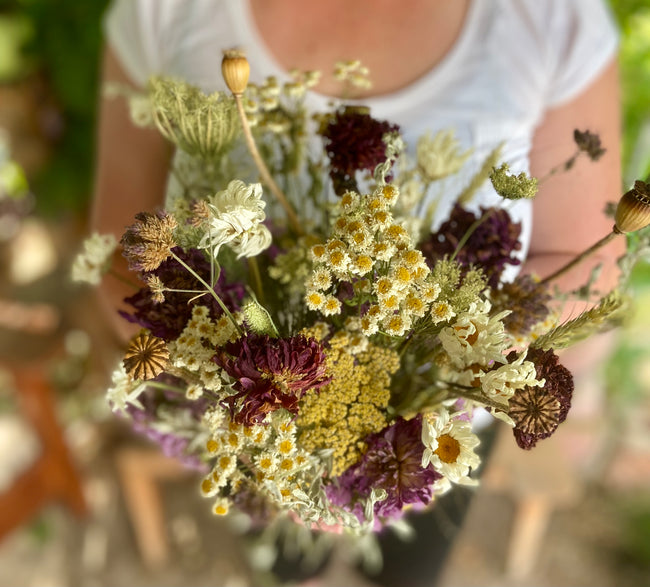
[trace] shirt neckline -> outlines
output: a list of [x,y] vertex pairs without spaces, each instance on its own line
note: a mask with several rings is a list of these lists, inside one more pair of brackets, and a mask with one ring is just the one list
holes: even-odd
[[[410,107],[422,99],[430,96],[430,91],[423,92],[424,88],[441,87],[463,58],[476,36],[488,0],[470,0],[469,6],[459,33],[452,46],[437,64],[418,79],[404,87],[389,93],[356,100],[345,100],[352,103],[358,102],[380,110],[385,115],[400,109],[406,104]],[[255,68],[267,75],[277,76],[281,80],[289,80],[290,76],[287,71],[275,58],[256,26],[249,0],[231,0],[230,5],[235,22],[242,34],[242,43],[247,52],[250,61],[255,64]],[[315,106],[325,107],[337,98],[311,90],[310,94]]]

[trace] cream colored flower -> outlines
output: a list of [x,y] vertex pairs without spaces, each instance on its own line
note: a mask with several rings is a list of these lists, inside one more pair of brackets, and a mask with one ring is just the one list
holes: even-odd
[[210,199],[209,206],[211,213],[208,229],[199,244],[199,248],[212,248],[216,257],[221,246],[227,244],[240,257],[244,256],[249,257],[257,255],[271,244],[272,237],[269,230],[262,223],[265,219],[264,207],[265,203],[262,199],[262,184],[252,184],[248,185],[239,180],[232,180],[226,190],[219,192]]
[[502,320],[510,311],[503,311],[490,318],[489,313],[491,306],[488,300],[481,302],[473,302],[467,311],[458,315],[455,322],[451,326],[443,328],[439,335],[440,341],[444,349],[456,365],[462,368],[475,363],[486,365],[493,361],[500,363],[507,363],[504,354],[509,345],[509,339],[504,327]]
[[499,367],[481,375],[480,379],[482,391],[490,398],[500,402],[504,402],[507,406],[507,401],[513,396],[516,390],[521,389],[527,386],[544,386],[545,380],[537,380],[536,375],[536,371],[534,363],[524,360],[526,353],[522,353],[514,362],[499,366]]
[[461,154],[459,147],[459,143],[452,130],[440,131],[432,138],[430,133],[421,136],[417,144],[417,161],[420,171],[428,181],[434,181],[458,172],[472,152],[472,148]]
[[469,477],[470,472],[480,466],[480,457],[473,451],[480,442],[478,438],[471,430],[471,421],[457,417],[451,418],[447,410],[442,409],[435,418],[430,416],[423,420],[422,435],[422,441],[425,446],[422,459],[422,468],[432,464],[435,470],[454,483],[474,486],[477,482]]
[[114,235],[93,233],[90,237],[85,240],[83,244],[83,251],[76,256],[71,269],[71,277],[73,281],[85,282],[95,285],[99,284],[103,275],[108,269],[110,265],[110,259],[117,246],[117,241]]
[[143,392],[146,387],[146,383],[132,380],[127,373],[121,362],[112,374],[112,385],[107,392],[107,399],[113,412],[126,412],[127,406],[131,405],[143,410],[142,404],[138,400],[139,395]]

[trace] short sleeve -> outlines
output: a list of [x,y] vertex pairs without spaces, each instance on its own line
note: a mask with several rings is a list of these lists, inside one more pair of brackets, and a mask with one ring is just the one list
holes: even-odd
[[603,0],[560,0],[555,3],[556,9],[551,22],[549,34],[551,63],[551,76],[548,89],[547,106],[558,106],[572,99],[589,86],[594,81],[616,54],[619,40],[619,32],[612,15]]
[[139,86],[143,87],[151,75],[162,71],[163,58],[161,36],[161,4],[154,0],[112,0],[104,16],[103,24],[105,37],[108,45],[116,55],[123,68],[132,81]]

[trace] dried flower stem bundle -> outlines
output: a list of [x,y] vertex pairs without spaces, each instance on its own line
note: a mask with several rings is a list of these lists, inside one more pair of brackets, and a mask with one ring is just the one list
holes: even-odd
[[249,65],[242,53],[226,51],[222,61],[222,72],[227,85],[233,94],[235,100],[247,147],[260,174],[262,180],[269,188],[286,212],[290,224],[295,233],[299,235],[304,234],[301,224],[294,210],[283,191],[279,187],[270,173],[264,161],[260,155],[250,128],[242,100],[242,95],[247,86]]

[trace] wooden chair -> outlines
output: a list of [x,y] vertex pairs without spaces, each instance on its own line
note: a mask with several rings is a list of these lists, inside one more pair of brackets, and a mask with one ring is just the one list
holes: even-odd
[[10,372],[13,377],[18,405],[21,413],[38,435],[41,446],[40,456],[32,466],[16,478],[12,486],[0,495],[0,541],[11,532],[32,519],[45,507],[56,502],[62,503],[78,516],[86,515],[87,507],[83,492],[81,479],[73,463],[64,438],[63,431],[57,419],[54,395],[44,369],[44,361],[31,361],[23,363],[0,364],[2,368]]

